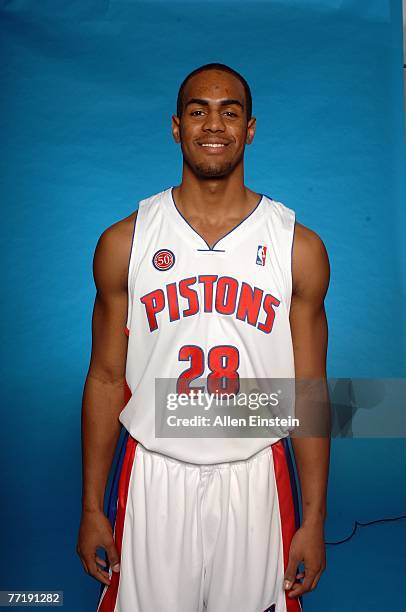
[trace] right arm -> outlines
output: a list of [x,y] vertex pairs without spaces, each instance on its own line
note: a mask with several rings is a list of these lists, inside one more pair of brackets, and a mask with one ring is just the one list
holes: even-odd
[[105,548],[112,571],[119,571],[119,558],[114,542],[111,526],[103,511],[103,505],[106,485],[121,427],[118,417],[124,406],[125,372],[128,339],[125,333],[127,313],[127,277],[133,225],[134,221],[130,217],[108,228],[99,239],[95,252],[93,266],[94,279],[97,290],[92,319],[92,347],[90,363],[84,387],[82,407],[82,451],[83,473],[82,512],[77,549],[85,571],[105,584],[110,584],[109,574],[96,564],[106,566],[105,561],[96,555],[96,548]]

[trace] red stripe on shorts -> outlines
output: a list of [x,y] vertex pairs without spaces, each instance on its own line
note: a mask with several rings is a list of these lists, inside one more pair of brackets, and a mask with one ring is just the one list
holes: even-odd
[[[118,492],[117,513],[116,517],[114,537],[119,557],[121,558],[122,541],[126,508],[130,478],[134,461],[137,442],[130,434],[127,440],[125,455],[123,461],[118,488]],[[113,572],[111,578],[110,584],[107,588],[104,594],[97,612],[114,612],[118,592],[120,572]]]
[[[281,523],[284,561],[284,572],[287,568],[291,541],[296,530],[294,504],[293,500],[292,485],[286,456],[286,452],[281,439],[272,445],[274,468],[278,494]],[[289,598],[285,593],[286,609],[287,612],[300,612],[302,609],[298,598]]]

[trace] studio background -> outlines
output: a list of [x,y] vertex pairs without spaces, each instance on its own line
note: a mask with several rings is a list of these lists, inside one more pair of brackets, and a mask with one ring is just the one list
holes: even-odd
[[[330,377],[405,378],[405,214],[404,129],[402,69],[402,16],[400,0],[301,0],[170,2],[104,0],[54,1],[4,0],[0,2],[1,48],[1,242],[3,289],[1,301],[2,361],[1,528],[2,550],[0,590],[63,590],[66,611],[95,610],[100,584],[85,574],[75,551],[80,514],[81,478],[80,433],[81,395],[90,357],[92,308],[95,294],[92,276],[92,256],[99,236],[108,226],[133,212],[139,200],[180,182],[181,154],[171,137],[170,123],[180,82],[192,68],[216,60],[238,69],[250,83],[258,125],[254,144],[246,150],[246,184],[296,210],[297,220],[320,234],[328,250],[332,273],[326,307],[329,325],[328,373]],[[308,612],[342,611],[376,611],[400,606],[405,557],[400,545],[406,534],[405,520],[362,528],[347,544],[327,547],[327,569],[315,591],[303,598]],[[333,440],[326,540],[339,540],[350,534],[354,520],[365,521],[406,514],[406,495],[403,483],[406,447],[401,431],[398,439]]]

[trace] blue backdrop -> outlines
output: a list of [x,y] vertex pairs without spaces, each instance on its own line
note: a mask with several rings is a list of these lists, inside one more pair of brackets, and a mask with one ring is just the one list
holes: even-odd
[[[265,193],[296,210],[298,220],[320,234],[329,252],[333,278],[326,303],[330,333],[328,371],[331,377],[404,377],[405,371],[404,301],[405,297],[405,194],[401,0],[271,0],[260,2],[144,2],[112,0],[41,0],[0,0],[2,59],[1,63],[2,205],[1,241],[4,289],[1,306],[3,383],[2,400],[2,561],[0,589],[57,589],[65,592],[65,610],[95,610],[100,584],[84,574],[75,550],[81,498],[80,415],[81,394],[90,356],[92,306],[95,294],[91,270],[94,247],[103,230],[135,209],[139,200],[180,181],[181,155],[171,136],[170,122],[180,81],[194,67],[212,61],[226,62],[241,72],[251,84],[258,127],[254,144],[247,149],[246,182],[254,190]],[[307,611],[371,611],[396,608],[403,580],[405,521],[365,527],[347,544],[328,548],[327,570],[316,590],[304,599]],[[354,518],[363,521],[406,513],[406,493],[402,483],[406,446],[402,438],[389,440],[334,440],[329,488],[329,511],[326,540],[342,539],[351,531]]]

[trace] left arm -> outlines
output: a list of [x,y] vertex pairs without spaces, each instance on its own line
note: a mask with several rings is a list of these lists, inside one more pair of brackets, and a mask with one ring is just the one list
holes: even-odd
[[[290,589],[288,597],[296,597],[315,588],[325,567],[324,524],[326,516],[326,502],[330,447],[330,437],[328,431],[329,419],[326,377],[326,361],[328,337],[328,329],[324,303],[329,283],[330,271],[327,253],[322,240],[313,232],[297,222],[292,257],[292,294],[290,321],[294,354],[296,388],[296,414],[301,422],[297,434],[291,437],[300,483],[302,506],[302,523],[292,539],[288,565],[285,574],[285,588]],[[297,566],[304,562],[304,574],[296,574]],[[303,583],[295,582],[295,578],[303,578]]]

